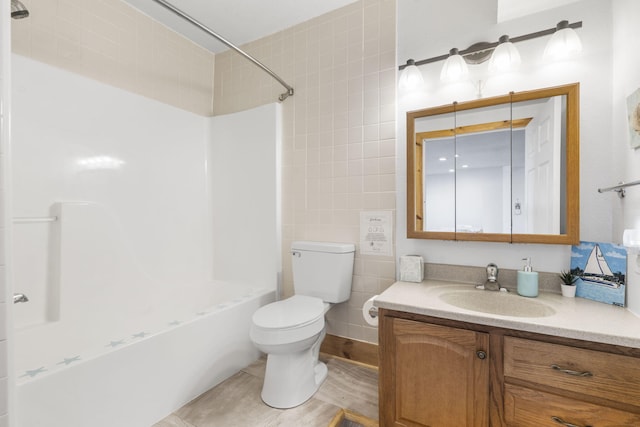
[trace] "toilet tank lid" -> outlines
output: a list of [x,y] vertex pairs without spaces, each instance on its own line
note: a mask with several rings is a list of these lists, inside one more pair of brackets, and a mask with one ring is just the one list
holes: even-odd
[[296,241],[292,243],[292,250],[307,251],[321,252],[334,253],[346,253],[355,252],[355,245],[352,243],[321,242],[307,241]]

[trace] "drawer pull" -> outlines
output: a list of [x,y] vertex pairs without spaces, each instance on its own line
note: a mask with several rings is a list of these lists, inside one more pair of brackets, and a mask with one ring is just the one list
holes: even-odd
[[[566,427],[583,427],[581,426],[567,422],[566,422],[561,418],[556,416],[552,416],[551,418],[553,421]],[[586,427],[591,427],[589,426],[583,426]]]
[[583,372],[567,369],[565,369],[555,364],[551,364],[550,367],[555,370],[565,373],[569,375],[583,377],[590,377],[594,375],[591,372],[587,371],[583,371]]
[[480,350],[476,352],[478,358],[482,360],[486,359],[487,355],[485,351]]

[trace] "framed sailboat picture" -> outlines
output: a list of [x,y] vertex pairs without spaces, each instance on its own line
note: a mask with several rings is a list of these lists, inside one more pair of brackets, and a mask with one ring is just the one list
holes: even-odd
[[571,262],[571,272],[579,277],[576,283],[576,296],[616,305],[625,306],[626,282],[626,264],[627,258],[626,249],[622,246],[610,243],[580,242],[580,244],[572,247]]

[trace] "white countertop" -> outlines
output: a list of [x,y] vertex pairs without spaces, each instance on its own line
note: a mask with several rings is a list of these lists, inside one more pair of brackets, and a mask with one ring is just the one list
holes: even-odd
[[[513,291],[508,293],[477,290],[473,284],[432,280],[426,280],[420,283],[406,282],[396,282],[374,300],[374,306],[381,308],[485,325],[617,345],[636,348],[640,348],[640,318],[625,308],[580,298],[568,298],[554,293],[540,293],[537,298],[524,298]],[[499,315],[461,308],[445,302],[441,299],[441,295],[461,292],[464,299],[468,293],[468,298],[476,303],[481,299],[489,299],[491,296],[479,295],[475,293],[486,293],[502,299],[502,303],[518,310],[518,306],[526,307],[529,302],[539,308],[542,303],[556,312],[544,317],[523,317],[516,315]]]

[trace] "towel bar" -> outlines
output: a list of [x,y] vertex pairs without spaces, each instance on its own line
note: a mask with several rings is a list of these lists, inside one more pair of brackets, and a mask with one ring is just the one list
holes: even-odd
[[626,183],[621,182],[621,183],[615,186],[604,188],[599,188],[598,191],[600,193],[611,191],[613,191],[617,192],[619,197],[621,198],[625,197],[625,188],[631,186],[640,185],[640,180],[630,182]]

